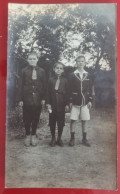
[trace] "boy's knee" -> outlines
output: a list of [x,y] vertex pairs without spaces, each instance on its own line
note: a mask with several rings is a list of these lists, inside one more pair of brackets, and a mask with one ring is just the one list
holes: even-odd
[[83,123],[81,124],[86,124],[88,122],[85,120],[80,121]]
[[71,120],[70,123],[71,124],[75,123],[77,121],[75,120]]
[[74,132],[75,131],[75,127],[74,124],[76,121],[75,120],[71,120],[70,124],[70,128],[71,132]]
[[82,123],[82,127],[86,127],[87,123],[87,121],[86,120],[82,120],[81,123]]

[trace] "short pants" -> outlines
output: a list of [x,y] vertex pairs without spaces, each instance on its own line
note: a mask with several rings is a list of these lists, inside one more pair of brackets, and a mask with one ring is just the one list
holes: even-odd
[[71,110],[70,117],[71,120],[75,120],[76,121],[80,119],[84,121],[90,120],[90,116],[89,107],[88,109],[87,105],[81,106],[82,107],[73,105]]

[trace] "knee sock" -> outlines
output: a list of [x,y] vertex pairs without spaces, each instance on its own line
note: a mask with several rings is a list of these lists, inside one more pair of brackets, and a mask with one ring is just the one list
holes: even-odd
[[83,140],[86,140],[87,133],[85,132],[83,132]]
[[63,129],[63,127],[58,127],[58,137],[60,140],[62,135]]
[[75,137],[75,132],[71,132],[71,139],[74,139]]
[[53,128],[54,127],[51,128],[50,126],[50,130],[51,132],[52,138],[55,138],[55,127]]

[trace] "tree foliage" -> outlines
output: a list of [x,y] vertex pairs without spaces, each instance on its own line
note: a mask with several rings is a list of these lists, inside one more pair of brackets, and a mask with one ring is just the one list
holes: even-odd
[[62,4],[60,5],[56,5],[41,9],[39,9],[40,5],[38,5],[38,9],[33,11],[32,8],[37,8],[37,6],[27,5],[27,7],[21,6],[23,7],[16,8],[18,12],[14,10],[9,9],[9,21],[8,30],[9,34],[8,43],[9,43],[8,56],[13,63],[20,64],[24,64],[26,63],[25,59],[28,52],[32,51],[36,51],[40,57],[39,64],[40,65],[49,70],[55,62],[59,60],[63,62],[67,66],[74,66],[76,57],[80,54],[85,54],[87,62],[87,66],[96,69],[102,68],[106,70],[109,70],[114,67],[113,63],[115,56],[115,24],[106,16],[101,14],[94,11],[89,6],[73,5]]
[[115,5],[91,4],[58,4],[54,5],[20,4],[9,4],[8,25],[8,76],[7,78],[9,82],[8,87],[8,96],[14,102],[18,78],[23,67],[25,67],[27,63],[26,60],[27,54],[32,51],[36,51],[38,53],[39,57],[38,65],[44,68],[47,74],[50,72],[55,62],[60,61],[66,66],[66,77],[68,72],[72,71],[72,67],[76,66],[75,60],[80,54],[84,54],[86,58],[86,68],[93,76],[95,79],[96,72],[100,72],[100,68],[105,71],[110,71],[114,72],[115,66],[116,57],[115,53],[116,45],[115,13]]

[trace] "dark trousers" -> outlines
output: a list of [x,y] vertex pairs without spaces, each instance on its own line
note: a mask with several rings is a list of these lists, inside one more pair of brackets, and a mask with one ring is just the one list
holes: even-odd
[[58,138],[61,138],[63,130],[63,128],[65,124],[65,111],[57,112],[58,111],[53,111],[53,112],[49,114],[49,124],[52,137],[56,137],[55,136],[56,123],[57,123],[58,129]]
[[37,124],[38,126],[38,124],[41,111],[41,106],[28,106],[24,105],[23,108],[23,120],[26,132],[26,135],[31,135],[29,134],[34,135],[36,134]]

